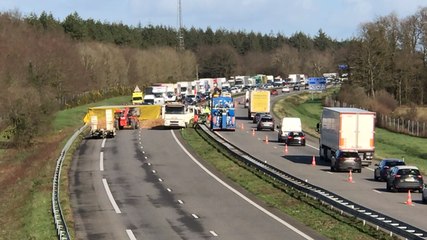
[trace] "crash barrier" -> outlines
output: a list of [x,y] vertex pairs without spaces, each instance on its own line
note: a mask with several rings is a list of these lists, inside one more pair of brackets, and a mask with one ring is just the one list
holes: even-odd
[[76,131],[72,136],[67,142],[62,150],[60,155],[57,161],[54,175],[53,180],[52,203],[52,211],[55,225],[57,233],[58,239],[63,240],[69,240],[70,236],[63,214],[60,202],[60,180],[62,165],[66,155],[71,145],[74,141],[87,127],[87,124]]
[[200,124],[200,128],[195,128],[203,131],[212,139],[221,145],[232,155],[247,165],[280,182],[293,188],[298,190],[306,195],[318,200],[321,204],[328,205],[331,209],[350,216],[353,216],[363,221],[363,224],[369,224],[378,230],[381,229],[390,234],[390,236],[396,235],[408,239],[412,239],[416,240],[427,239],[427,232],[423,230],[403,222],[350,201],[336,194],[316,186],[296,177],[295,177],[252,156],[248,153],[227,141],[215,132],[210,131],[207,126]]

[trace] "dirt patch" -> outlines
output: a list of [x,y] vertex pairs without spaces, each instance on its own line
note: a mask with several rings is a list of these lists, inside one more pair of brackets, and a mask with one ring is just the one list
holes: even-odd
[[162,119],[153,119],[151,120],[145,120],[141,121],[140,128],[152,128],[162,126],[164,125],[164,120]]

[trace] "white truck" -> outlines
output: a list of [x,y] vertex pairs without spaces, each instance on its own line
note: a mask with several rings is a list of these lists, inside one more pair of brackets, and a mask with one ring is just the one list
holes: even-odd
[[190,107],[186,107],[183,103],[169,103],[163,106],[162,109],[162,114],[164,122],[164,127],[171,127],[186,128],[193,118],[194,116],[194,111],[195,109]]
[[319,157],[329,162],[337,150],[346,151],[357,151],[362,160],[362,166],[369,166],[372,161],[375,149],[374,141],[375,131],[375,120],[376,116],[374,112],[372,112],[356,108],[325,107],[323,110],[320,121],[317,126],[317,130],[320,134],[319,145]]
[[291,117],[284,117],[279,125],[277,125],[278,131],[278,142],[284,142],[284,141],[288,136],[289,132],[302,132],[301,118]]

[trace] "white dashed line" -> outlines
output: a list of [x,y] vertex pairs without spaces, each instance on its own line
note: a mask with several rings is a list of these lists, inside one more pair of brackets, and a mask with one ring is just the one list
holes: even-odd
[[130,240],[136,240],[136,238],[132,231],[133,230],[127,229],[126,232]]
[[143,154],[145,154],[145,151],[142,151]]
[[160,178],[158,178],[159,182],[163,182],[164,181]]
[[105,147],[106,139],[104,138],[101,145],[101,148],[104,148]]
[[147,159],[146,155],[144,158]]
[[210,231],[211,234],[215,237],[217,237],[219,235],[213,231]]
[[152,173],[156,173],[156,170],[152,170]]
[[168,188],[167,189],[168,192],[172,192],[172,189]]
[[196,214],[192,214],[193,218],[198,219],[199,218]]
[[185,203],[181,200],[178,200],[179,205],[180,204],[184,204]]
[[104,159],[103,152],[100,152],[100,171],[104,171]]
[[381,194],[383,193],[377,190],[372,190],[377,193]]
[[333,175],[335,173],[330,172],[329,170],[327,173]]
[[118,206],[113,197],[108,184],[106,179],[104,177],[102,180],[105,190],[110,201],[116,213],[120,214],[121,212]]
[[151,166],[151,163],[147,163],[148,166]]
[[182,144],[178,139],[173,131],[171,129],[171,133],[177,143],[181,148],[192,160],[195,163],[203,170],[208,174],[214,179],[228,189],[246,201],[250,204],[278,222],[290,229],[301,236],[302,237],[308,240],[315,240],[309,236],[292,225],[280,218],[261,206],[256,203],[226,183],[210,171],[205,167],[190,153],[188,151]]

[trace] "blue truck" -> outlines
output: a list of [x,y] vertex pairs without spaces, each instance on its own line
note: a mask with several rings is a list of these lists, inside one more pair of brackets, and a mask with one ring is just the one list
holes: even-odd
[[235,111],[233,99],[231,96],[214,96],[211,100],[211,117],[210,126],[211,130],[228,130],[235,131],[236,126],[235,117]]

